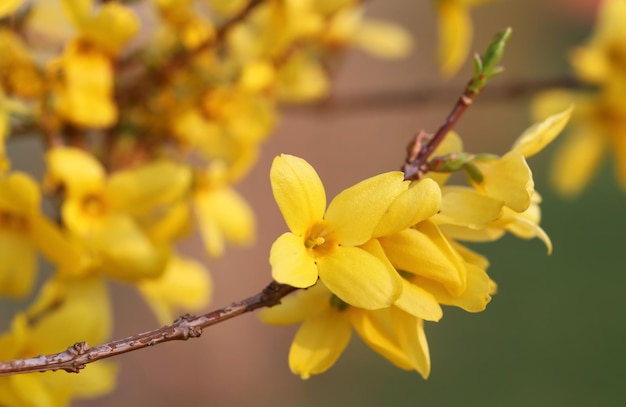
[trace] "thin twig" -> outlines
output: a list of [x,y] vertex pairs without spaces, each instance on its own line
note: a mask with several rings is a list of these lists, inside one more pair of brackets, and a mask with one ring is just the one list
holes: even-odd
[[157,329],[100,345],[91,348],[86,342],[79,342],[71,346],[66,350],[59,353],[9,361],[0,362],[0,376],[24,373],[63,370],[70,372],[77,373],[88,364],[103,359],[166,342],[177,340],[184,340],[199,337],[203,329],[259,308],[270,307],[280,304],[281,299],[298,288],[272,281],[268,286],[259,293],[253,296],[200,316],[186,315],[179,317],[173,324]]

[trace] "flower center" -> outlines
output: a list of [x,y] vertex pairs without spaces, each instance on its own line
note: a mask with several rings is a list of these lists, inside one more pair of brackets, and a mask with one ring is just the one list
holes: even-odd
[[89,216],[94,217],[98,217],[102,216],[107,213],[107,206],[104,197],[97,194],[89,194],[84,197],[81,202],[84,213]]
[[327,254],[333,250],[337,245],[332,237],[332,235],[328,229],[327,225],[323,222],[321,222],[311,227],[305,236],[304,243],[307,250],[311,256],[316,257]]
[[29,223],[27,218],[23,216],[6,211],[0,210],[0,229],[23,235],[27,233],[29,228]]

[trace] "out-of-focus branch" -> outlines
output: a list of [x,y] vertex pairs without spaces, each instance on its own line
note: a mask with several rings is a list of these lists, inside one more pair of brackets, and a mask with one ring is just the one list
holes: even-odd
[[[458,95],[459,86],[435,86],[407,89],[399,89],[369,92],[348,95],[332,96],[319,102],[299,106],[287,105],[283,108],[290,113],[297,114],[309,114],[313,113],[330,114],[345,114],[398,109],[405,108],[427,106],[439,106],[447,104]],[[589,88],[589,84],[584,84],[572,77],[513,81],[491,86],[481,94],[481,101],[484,103],[509,101],[518,98],[532,95],[543,90],[555,88],[565,89],[584,90]]]
[[64,351],[59,353],[9,361],[0,362],[0,376],[24,373],[62,370],[77,373],[89,363],[166,342],[199,337],[205,328],[257,309],[265,307],[271,307],[279,304],[282,298],[296,290],[297,288],[273,281],[259,293],[253,296],[200,316],[186,315],[180,317],[173,324],[157,329],[100,345],[91,347],[85,342],[76,343]]

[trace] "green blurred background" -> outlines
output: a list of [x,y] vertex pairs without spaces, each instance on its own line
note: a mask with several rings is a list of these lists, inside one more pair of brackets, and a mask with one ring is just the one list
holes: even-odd
[[[531,161],[538,189],[544,197],[542,225],[554,241],[554,253],[548,257],[542,243],[507,237],[495,243],[471,246],[491,259],[490,274],[500,289],[484,313],[472,314],[446,307],[442,322],[426,324],[433,368],[430,379],[424,381],[417,373],[401,371],[366,347],[356,336],[336,365],[328,372],[304,382],[289,372],[286,355],[296,327],[265,327],[253,314],[208,329],[200,339],[156,347],[116,358],[121,367],[118,391],[103,398],[75,403],[80,406],[141,405],[166,406],[327,406],[556,406],[626,406],[626,350],[626,320],[624,305],[626,282],[625,242],[626,218],[626,195],[616,187],[610,161],[580,198],[566,201],[553,194],[546,180],[548,162],[554,150],[552,146]],[[434,61],[436,29],[431,1],[391,0],[367,2],[369,16],[396,21],[411,31],[418,44],[412,56],[400,62],[376,60],[357,51],[348,53],[335,78],[337,98],[384,92],[442,89],[441,97],[426,103],[392,103],[365,109],[326,108],[287,111],[274,137],[267,143],[257,169],[238,188],[256,209],[259,223],[258,243],[250,250],[234,248],[220,261],[206,261],[215,279],[216,291],[211,309],[258,292],[270,279],[268,252],[272,241],[286,229],[271,196],[268,177],[269,166],[274,155],[284,152],[302,156],[317,168],[331,198],[342,189],[374,174],[399,168],[410,136],[422,128],[432,132],[444,118],[469,75],[469,63],[452,81],[441,80]],[[473,49],[482,50],[495,32],[512,25],[514,33],[504,57],[505,74],[493,81],[457,127],[469,151],[503,153],[529,124],[529,96],[500,98],[495,90],[509,84],[569,76],[566,51],[589,36],[593,18],[593,1],[524,1],[508,0],[478,8],[473,13],[476,29]],[[116,322],[115,337],[123,337],[157,326],[155,320],[130,286],[114,284]],[[181,248],[188,254],[203,258],[201,246],[193,236]]]

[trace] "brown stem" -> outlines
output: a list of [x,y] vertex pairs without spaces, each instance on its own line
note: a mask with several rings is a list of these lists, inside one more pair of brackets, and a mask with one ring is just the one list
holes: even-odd
[[173,324],[157,329],[92,347],[85,342],[79,342],[71,346],[66,350],[59,353],[9,361],[0,362],[0,376],[24,373],[62,370],[77,373],[89,363],[166,342],[177,340],[184,340],[199,337],[203,329],[259,308],[270,307],[280,304],[281,299],[298,288],[272,281],[269,285],[258,294],[203,315],[195,316],[187,314],[178,318]]
[[429,141],[424,143],[426,136],[423,131],[418,133],[408,147],[407,157],[402,168],[405,180],[416,180],[421,178],[427,170],[427,163],[428,159],[443,140],[448,133],[456,124],[467,108],[471,105],[478,94],[466,88],[464,92],[458,99],[455,105],[443,123]]

